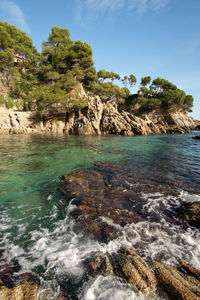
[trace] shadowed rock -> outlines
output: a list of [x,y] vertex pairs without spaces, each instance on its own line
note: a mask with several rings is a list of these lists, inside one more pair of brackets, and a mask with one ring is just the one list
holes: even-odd
[[179,210],[179,218],[180,218],[187,221],[187,222],[193,226],[200,227],[200,202],[187,203],[183,202]]
[[200,140],[200,135],[198,136],[191,137],[194,139]]

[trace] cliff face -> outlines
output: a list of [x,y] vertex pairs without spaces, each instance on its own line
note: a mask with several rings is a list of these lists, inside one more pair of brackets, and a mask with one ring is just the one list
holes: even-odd
[[109,102],[103,103],[99,96],[90,96],[89,98],[88,107],[78,112],[65,115],[59,121],[54,119],[40,119],[35,112],[24,112],[9,110],[0,107],[0,133],[22,134],[23,133],[47,133],[83,135],[119,134],[124,135],[141,135],[165,133],[184,133],[196,128],[200,123],[189,116],[182,112],[163,114],[153,114],[147,115],[142,118],[137,117],[125,111],[119,112],[117,106],[114,102]]

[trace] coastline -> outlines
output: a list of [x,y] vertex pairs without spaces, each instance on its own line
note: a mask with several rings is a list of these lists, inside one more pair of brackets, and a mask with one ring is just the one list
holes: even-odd
[[68,113],[65,112],[55,116],[49,115],[42,117],[35,111],[16,111],[12,109],[0,108],[0,134],[20,134],[43,133],[87,136],[92,135],[125,135],[129,136],[138,135],[159,134],[166,133],[188,133],[192,130],[199,129],[197,128],[200,124],[200,121],[195,120],[182,111],[170,113],[156,112],[139,117],[125,111],[119,112],[116,103],[112,101],[105,103],[101,100],[99,96],[90,96],[89,98],[88,105],[84,108],[74,112]]

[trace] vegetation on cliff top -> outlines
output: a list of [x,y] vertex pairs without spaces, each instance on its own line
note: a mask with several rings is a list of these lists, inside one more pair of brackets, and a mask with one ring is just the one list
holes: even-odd
[[[193,97],[190,95],[186,95],[184,91],[179,89],[172,83],[165,79],[159,78],[152,81],[150,76],[142,77],[140,87],[136,94],[131,95],[127,85],[131,87],[136,84],[137,80],[134,74],[126,75],[122,78],[115,72],[103,70],[96,71],[92,57],[93,55],[91,46],[84,42],[71,40],[69,30],[57,27],[53,27],[47,41],[43,42],[42,54],[39,54],[34,46],[30,37],[16,27],[5,22],[0,22],[0,67],[1,71],[5,69],[15,74],[15,81],[11,83],[12,87],[9,97],[23,100],[23,110],[55,111],[68,110],[82,107],[87,104],[87,97],[82,96],[78,87],[82,84],[85,90],[89,93],[100,95],[104,101],[115,99],[122,108],[138,114],[149,112],[158,108],[161,109],[173,110],[181,109],[185,111],[190,111],[193,104]],[[123,87],[116,85],[115,81],[120,81]]]

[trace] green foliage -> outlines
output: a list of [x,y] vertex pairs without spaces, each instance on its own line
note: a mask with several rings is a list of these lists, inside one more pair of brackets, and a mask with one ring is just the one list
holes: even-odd
[[183,105],[185,108],[185,110],[191,112],[192,111],[191,108],[193,105],[193,103],[194,99],[192,95],[186,95],[186,98],[185,96]]
[[4,96],[2,95],[0,95],[0,105],[6,104],[5,103]]
[[67,61],[69,68],[74,74],[74,78],[83,83],[85,87],[90,88],[94,83],[96,79],[96,70],[93,65],[94,65],[94,63],[92,57],[93,54],[91,46],[86,43],[84,43],[80,41],[76,41],[69,49],[69,53],[67,57]]
[[130,87],[134,87],[132,86],[135,85],[137,81],[136,77],[134,76],[136,75],[130,74],[129,76],[125,75],[121,80],[125,87],[127,87],[128,83],[130,86]]
[[23,32],[15,26],[14,25],[10,25],[6,22],[1,22],[0,20],[0,63],[1,67],[3,66],[7,66],[14,62],[14,54],[22,54],[26,56],[28,58],[32,58],[38,55],[36,48],[33,45],[31,38],[27,36],[27,34]]
[[141,86],[137,96],[136,98],[135,96],[133,105],[138,103],[140,107],[139,108],[138,113],[142,113],[146,112],[151,111],[157,108],[165,109],[169,111],[173,111],[181,109],[185,111],[190,111],[193,104],[193,97],[190,95],[186,96],[184,91],[177,88],[177,86],[165,79],[160,78],[156,78],[148,88],[145,86],[151,82],[151,78],[152,77],[148,76],[141,79]]
[[65,28],[53,27],[52,28],[51,32],[47,41],[43,43],[43,49],[42,56],[44,65],[46,63],[52,65],[53,69],[60,71],[65,71],[67,67],[65,61],[69,51],[69,49],[73,42],[71,41],[70,36],[69,30]]
[[100,81],[102,84],[105,80],[110,79],[113,81],[115,80],[119,80],[121,79],[119,74],[115,73],[112,71],[107,71],[103,69],[101,70],[97,73],[97,77]]
[[122,82],[125,86],[126,88],[128,84],[128,76],[126,74],[121,80]]
[[10,109],[14,107],[15,105],[15,103],[13,99],[9,96],[8,97],[5,102],[7,110],[8,109]]
[[111,82],[104,82],[106,83],[97,84],[94,90],[94,93],[98,95],[107,100],[108,99],[109,99],[116,98],[114,99],[118,102],[121,102],[123,99],[129,95],[130,95],[130,92],[127,87],[121,88],[119,86],[115,85]]
[[177,88],[177,86],[165,79],[160,78],[156,78],[152,83],[152,88],[153,86],[154,91],[159,93],[171,90],[176,90]]
[[128,81],[131,87],[136,84],[137,80],[135,76],[132,74],[130,74],[128,78]]
[[13,64],[14,60],[14,51],[12,50],[8,50],[10,51],[0,51],[0,68],[2,69],[10,67]]
[[145,76],[147,77],[142,77],[141,80],[141,84],[143,87],[146,86],[146,85],[151,83],[151,77],[149,76]]
[[[15,74],[15,80],[12,84],[12,89],[8,98],[5,103],[8,108],[18,105],[18,102],[12,99],[22,99],[24,110],[31,109],[36,109],[42,112],[52,112],[67,111],[87,105],[87,99],[81,97],[77,87],[81,84],[88,92],[100,95],[105,101],[109,99],[114,99],[119,103],[125,106],[132,112],[137,107],[138,112],[142,113],[154,110],[158,108],[170,110],[174,110],[181,109],[186,111],[190,111],[193,104],[193,96],[187,95],[175,85],[167,80],[162,78],[155,78],[151,85],[151,76],[146,76],[141,79],[140,88],[137,94],[130,96],[130,92],[127,86],[131,87],[135,85],[137,80],[134,74],[126,75],[121,79],[119,74],[112,71],[107,71],[103,69],[96,72],[93,60],[93,54],[91,46],[86,43],[71,40],[69,30],[65,28],[53,27],[47,40],[43,44],[42,55],[38,54],[30,38],[26,34],[16,27],[5,22],[0,22],[0,69],[9,69],[12,74]],[[25,63],[19,64],[14,64],[15,55],[20,53],[26,57]],[[113,83],[116,79],[121,81],[125,87],[121,88]],[[0,97],[0,103],[4,104],[2,97]]]

